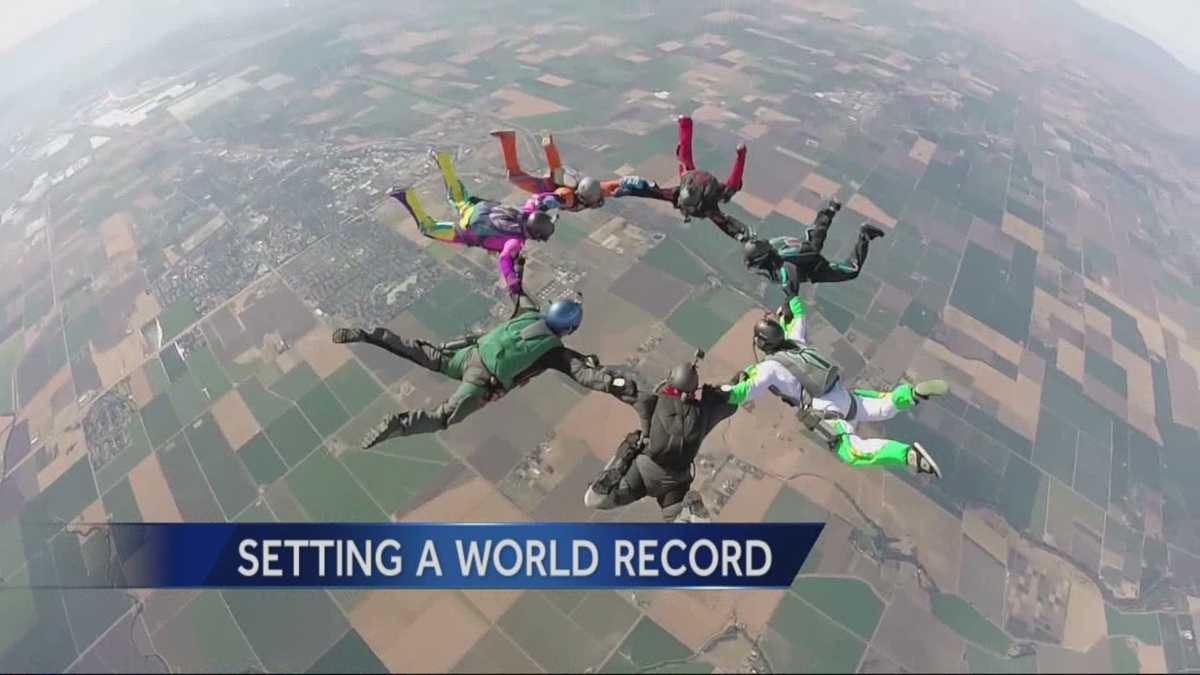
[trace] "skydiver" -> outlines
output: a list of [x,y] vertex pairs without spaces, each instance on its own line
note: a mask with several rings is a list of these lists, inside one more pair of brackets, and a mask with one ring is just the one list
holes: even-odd
[[555,231],[555,218],[542,210],[529,208],[522,209],[471,196],[455,172],[449,155],[444,152],[431,153],[440,170],[446,187],[448,200],[458,213],[457,221],[437,221],[426,213],[412,189],[403,187],[394,188],[389,194],[403,205],[409,212],[424,236],[440,241],[484,248],[499,253],[498,264],[501,279],[511,295],[520,296],[523,292],[520,272],[523,264],[522,251],[525,240],[546,241]]
[[769,240],[753,239],[745,242],[743,254],[746,267],[780,285],[789,299],[798,295],[802,283],[828,283],[852,280],[858,277],[867,258],[870,242],[886,235],[883,230],[869,223],[862,223],[853,254],[843,262],[830,262],[822,254],[829,227],[842,206],[838,201],[830,200],[817,214],[813,227],[808,230],[805,239],[793,237],[777,237]]
[[769,356],[741,373],[736,382],[723,387],[730,404],[743,405],[769,390],[789,404],[800,409],[800,416],[809,430],[815,432],[844,463],[854,467],[875,466],[906,466],[918,473],[941,477],[940,469],[928,451],[918,442],[909,444],[887,439],[859,437],[855,432],[854,423],[884,421],[931,398],[948,392],[947,382],[932,379],[914,385],[904,384],[889,392],[845,388],[838,368],[808,345],[806,339],[806,308],[799,296],[789,299],[785,313],[778,317],[765,316],[754,328],[754,345]]
[[667,378],[652,391],[639,394],[633,405],[640,418],[640,429],[627,435],[605,468],[590,485],[584,496],[585,505],[593,509],[611,509],[627,505],[645,497],[655,498],[662,511],[663,518],[669,522],[708,522],[709,514],[699,493],[691,489],[693,480],[692,465],[705,437],[721,422],[733,415],[739,408],[729,400],[728,392],[710,385],[701,386],[696,364],[692,362],[676,366]]
[[500,143],[509,182],[520,189],[533,194],[524,206],[526,210],[546,210],[553,209],[577,211],[602,207],[606,198],[623,197],[629,188],[642,185],[637,177],[601,181],[563,164],[552,136],[548,135],[541,140],[548,167],[548,174],[544,176],[530,175],[521,168],[518,158],[515,132],[510,130],[498,130],[490,132]]
[[655,182],[645,178],[634,176],[627,177],[622,183],[623,195],[670,201],[688,222],[693,218],[706,218],[713,222],[722,232],[741,243],[754,239],[754,233],[738,220],[720,211],[720,204],[729,202],[742,187],[746,156],[746,145],[740,142],[736,149],[735,161],[727,179],[722,183],[713,174],[695,167],[692,153],[693,121],[689,116],[683,115],[678,118],[679,141],[676,150],[680,180],[679,185],[669,188],[661,187]]
[[558,300],[544,312],[521,306],[515,317],[480,335],[471,335],[438,345],[420,340],[405,339],[382,327],[368,331],[358,328],[338,328],[333,332],[332,341],[338,344],[365,342],[382,348],[421,367],[437,372],[462,383],[446,401],[431,409],[399,412],[388,416],[365,436],[361,447],[369,448],[391,437],[428,433],[443,430],[548,369],[557,370],[586,388],[611,394],[631,402],[637,395],[636,383],[599,364],[595,356],[585,356],[565,346],[561,338],[576,331],[582,320],[582,305],[574,300]]

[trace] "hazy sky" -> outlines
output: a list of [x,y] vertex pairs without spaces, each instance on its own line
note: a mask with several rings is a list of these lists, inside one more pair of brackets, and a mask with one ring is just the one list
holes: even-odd
[[1123,24],[1160,44],[1193,70],[1200,71],[1200,41],[1195,33],[1200,26],[1200,0],[1076,0],[1082,5],[1109,19]]
[[[1076,0],[1081,4],[1112,20],[1120,22],[1157,42],[1194,70],[1200,71],[1200,40],[1196,40],[1196,30],[1200,25],[1200,0]],[[3,51],[74,12],[100,0],[0,0],[0,51]]]
[[0,51],[4,51],[26,38],[50,26],[69,15],[97,1],[98,0],[0,0]]

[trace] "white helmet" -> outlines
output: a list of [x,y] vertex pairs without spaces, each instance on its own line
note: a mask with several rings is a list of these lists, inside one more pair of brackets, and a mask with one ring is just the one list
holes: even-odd
[[604,197],[600,182],[594,178],[589,176],[581,178],[575,190],[575,194],[580,203],[589,207],[598,207],[602,205],[604,201]]

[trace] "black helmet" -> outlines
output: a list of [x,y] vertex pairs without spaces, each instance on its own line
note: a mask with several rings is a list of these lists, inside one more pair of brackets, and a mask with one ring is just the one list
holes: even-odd
[[786,335],[782,326],[772,318],[767,315],[754,326],[754,343],[757,348],[767,353],[773,353],[780,350],[786,341]]
[[760,268],[764,266],[775,251],[769,242],[758,239],[753,239],[746,242],[743,247],[743,255],[745,264],[747,268]]
[[555,230],[555,219],[551,217],[548,213],[538,210],[528,215],[526,220],[525,227],[526,234],[531,238],[538,241],[543,241],[548,240]]
[[700,380],[698,372],[695,363],[690,362],[677,365],[671,371],[668,378],[667,383],[672,387],[682,394],[691,394],[695,392],[699,386]]

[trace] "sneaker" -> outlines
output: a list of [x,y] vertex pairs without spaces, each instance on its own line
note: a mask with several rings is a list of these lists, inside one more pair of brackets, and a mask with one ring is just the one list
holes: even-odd
[[394,198],[403,203],[405,202],[405,196],[408,188],[406,186],[396,185],[389,189],[388,194],[390,197]]
[[934,476],[938,478],[942,477],[940,469],[935,461],[926,449],[918,442],[910,446],[908,461],[909,465],[919,474],[925,474]]
[[882,229],[869,223],[863,223],[860,228],[861,233],[871,240],[885,236],[886,232]]
[[949,390],[948,382],[938,379],[921,382],[914,386],[913,391],[916,397],[920,400],[926,400],[933,397],[946,394]]
[[489,132],[489,136],[490,135],[497,138],[510,137],[515,136],[515,131],[509,130],[493,130]]
[[366,332],[359,328],[338,328],[333,331],[332,338],[332,342],[336,344],[344,344],[364,341],[366,338]]
[[364,437],[361,443],[362,450],[368,449],[394,436],[404,435],[408,425],[408,413],[400,413],[389,416],[381,423],[369,431]]
[[841,202],[835,199],[831,198],[826,203],[825,209],[829,210],[835,213],[839,212],[841,210],[842,206]]

